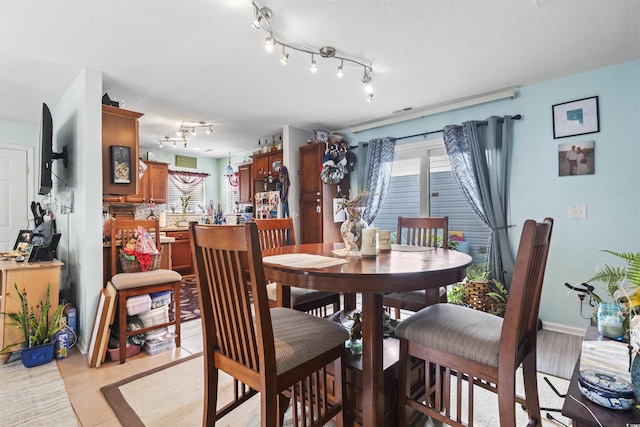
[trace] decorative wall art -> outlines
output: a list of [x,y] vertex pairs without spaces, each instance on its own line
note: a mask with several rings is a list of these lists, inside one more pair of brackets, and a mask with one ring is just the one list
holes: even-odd
[[110,147],[111,164],[111,180],[112,184],[131,184],[131,160],[130,147],[122,146],[114,146],[116,145]]
[[584,141],[582,142],[558,144],[558,170],[559,176],[588,175],[595,173],[595,141]]
[[554,105],[553,104],[552,111],[554,139],[599,132],[598,96],[573,101]]

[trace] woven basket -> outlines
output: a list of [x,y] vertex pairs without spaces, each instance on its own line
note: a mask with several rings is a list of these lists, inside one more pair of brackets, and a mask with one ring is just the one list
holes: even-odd
[[[122,272],[126,273],[141,272],[142,270],[141,266],[137,259],[131,260],[127,259],[121,250],[120,255],[120,261]],[[162,253],[160,253],[151,255],[152,261],[149,267],[146,271],[150,271],[158,269],[160,264]]]
[[466,283],[465,291],[466,291],[466,302],[471,308],[482,311],[487,311],[487,293],[490,292],[489,285],[489,281],[470,281]]

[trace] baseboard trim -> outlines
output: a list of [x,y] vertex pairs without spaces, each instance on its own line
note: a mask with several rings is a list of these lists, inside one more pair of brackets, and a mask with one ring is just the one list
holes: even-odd
[[542,328],[549,331],[569,334],[584,337],[586,330],[586,328],[582,328],[565,325],[546,321],[542,321]]

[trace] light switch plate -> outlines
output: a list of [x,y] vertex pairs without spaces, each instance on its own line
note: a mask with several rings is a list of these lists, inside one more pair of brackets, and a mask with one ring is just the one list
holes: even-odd
[[573,219],[586,219],[587,215],[586,214],[586,205],[570,205],[569,207],[568,214],[568,218]]

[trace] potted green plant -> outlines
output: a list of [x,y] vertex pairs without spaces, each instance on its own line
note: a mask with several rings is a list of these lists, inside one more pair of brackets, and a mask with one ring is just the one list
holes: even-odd
[[605,265],[592,277],[585,282],[596,282],[604,283],[608,294],[613,298],[612,302],[604,301],[594,293],[590,293],[597,303],[597,310],[596,317],[599,330],[601,334],[610,338],[621,339],[629,329],[629,319],[640,312],[640,252],[618,252],[610,250],[602,250],[627,262],[627,266]]
[[499,316],[504,316],[508,295],[508,291],[503,284],[496,280],[489,278],[489,274],[484,264],[475,264],[468,269],[465,280],[452,286],[447,295],[448,302],[453,304],[462,305],[493,314]]
[[24,340],[5,346],[0,352],[4,352],[18,345],[22,345],[22,352],[21,356],[23,364],[28,368],[44,364],[50,362],[53,358],[55,339],[55,334],[65,328],[65,325],[61,322],[64,305],[58,306],[50,324],[49,320],[50,298],[50,283],[48,286],[44,303],[40,300],[39,309],[37,312],[32,305],[29,309],[26,291],[20,292],[17,283],[13,283],[20,299],[21,310],[16,313],[3,313],[16,323],[6,324],[22,330]]
[[181,194],[180,198],[182,207],[181,217],[179,222],[178,223],[179,226],[188,226],[189,224],[186,217],[187,212],[191,196],[190,195],[182,196]]

